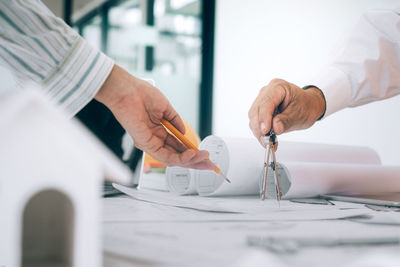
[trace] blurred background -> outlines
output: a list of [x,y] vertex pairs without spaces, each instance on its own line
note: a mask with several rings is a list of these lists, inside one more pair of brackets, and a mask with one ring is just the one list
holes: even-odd
[[[329,61],[336,45],[365,10],[373,8],[389,8],[399,6],[399,0],[304,0],[300,1],[290,0],[253,0],[247,1],[231,0],[43,0],[45,4],[57,15],[71,25],[94,46],[100,49],[132,74],[139,77],[153,79],[158,87],[169,99],[183,118],[189,122],[202,138],[211,135],[252,137],[248,124],[247,111],[261,88],[274,78],[282,78],[301,86],[313,83],[312,77]],[[370,146],[377,150],[384,164],[400,164],[400,125],[398,117],[400,113],[400,97],[395,97],[387,100],[341,111],[323,120],[308,130],[294,132],[281,136],[279,140],[286,140]]]

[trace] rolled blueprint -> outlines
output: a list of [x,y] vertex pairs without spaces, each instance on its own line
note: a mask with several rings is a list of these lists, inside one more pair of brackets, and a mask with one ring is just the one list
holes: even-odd
[[166,174],[167,188],[168,186],[170,192],[179,195],[186,195],[195,194],[196,190],[194,178],[194,171],[195,170],[186,168],[174,166],[175,167],[167,167],[166,170]]
[[232,183],[228,183],[223,180],[221,176],[212,171],[198,170],[195,171],[195,179],[196,189],[199,195],[206,196],[229,195],[249,195],[258,194],[259,188],[258,181],[263,169],[263,163],[264,149],[255,138],[222,138],[212,135],[205,138],[199,145],[199,150],[207,150],[210,154],[210,160],[217,165],[226,176],[230,179]]
[[[365,147],[305,143],[280,141],[277,153],[278,167],[281,189],[284,197],[297,197],[331,193],[358,194],[383,192],[389,190],[394,178],[400,175],[400,167],[388,167],[380,165],[380,159],[377,153],[372,149]],[[195,183],[197,192],[203,196],[238,195],[254,195],[260,193],[260,180],[263,174],[264,158],[265,150],[255,138],[223,138],[215,136],[209,136],[201,142],[199,148],[209,151],[211,159],[233,183],[227,183],[218,175],[211,171],[195,171]],[[267,197],[273,197],[273,186],[268,184],[267,189]],[[377,184],[381,179],[387,183],[381,187],[371,186],[373,183]],[[273,183],[272,172],[270,168],[267,183]]]
[[[361,195],[365,196],[370,195],[380,195],[400,192],[400,166],[385,166],[373,164],[349,164],[337,163],[315,162],[288,162],[286,163],[278,163],[278,171],[281,191],[283,198],[294,198],[309,197],[326,194],[352,195],[357,196]],[[273,174],[270,168],[268,175],[267,182],[267,198],[276,198],[276,193],[273,182]]]
[[277,161],[282,162],[323,162],[332,163],[355,164],[373,164],[377,165],[382,164],[378,155],[373,149],[367,147],[329,144],[309,143],[302,142],[280,141],[278,147],[277,154]]

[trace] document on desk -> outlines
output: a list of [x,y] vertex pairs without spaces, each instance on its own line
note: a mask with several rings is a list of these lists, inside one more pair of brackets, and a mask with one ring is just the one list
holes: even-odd
[[[179,220],[194,221],[203,221],[214,220],[233,221],[238,220],[247,221],[267,221],[292,220],[296,221],[301,220],[310,220],[333,219],[352,217],[366,214],[369,210],[358,204],[339,202],[333,206],[327,206],[295,203],[288,201],[281,201],[280,208],[274,200],[261,201],[256,197],[210,197],[188,196],[178,196],[170,194],[166,192],[159,192],[147,190],[139,190],[121,185],[114,184],[115,188],[137,200],[153,203],[160,205],[166,206],[166,213],[168,213],[167,207],[178,207],[191,210],[201,211],[201,213],[192,213],[188,216],[184,216]],[[138,214],[132,213],[132,219],[138,219]],[[173,220],[178,220],[179,214],[175,214]]]
[[[272,237],[298,240],[309,238],[316,240],[327,238],[332,239],[392,238],[398,235],[398,226],[381,226],[356,223],[346,220],[283,221],[232,221],[228,222],[219,220],[203,222],[183,221],[185,216],[194,213],[204,216],[204,214],[196,211],[174,208],[183,212],[179,214],[172,214],[177,220],[183,220],[178,223],[172,221],[173,217],[169,215],[170,221],[162,221],[150,223],[146,220],[142,223],[136,223],[138,219],[137,214],[131,214],[132,220],[122,223],[109,221],[103,224],[103,250],[107,252],[113,252],[113,255],[121,255],[125,259],[143,259],[153,262],[158,262],[157,266],[237,266],[234,262],[241,260],[249,248],[245,242],[251,236],[262,237]],[[324,266],[348,266],[335,259],[334,263],[328,264],[322,260],[332,257],[332,252],[335,257],[340,257],[339,248],[313,251],[310,247],[302,254],[297,254],[289,261],[287,256],[282,259],[286,266],[311,266],[320,266],[322,261]],[[352,263],[358,256],[370,254],[364,250],[358,250],[354,247],[349,248],[343,247],[343,252]],[[398,253],[398,247],[371,247],[373,252],[381,251]],[[265,266],[265,262],[251,263],[239,266]],[[119,199],[106,198],[105,203]],[[164,207],[171,213],[174,207]],[[211,216],[218,216],[218,214],[206,213]],[[120,213],[126,213],[125,210],[119,210]],[[134,205],[138,205],[137,201],[133,200]],[[371,266],[366,263],[360,266]],[[312,263],[309,256],[314,257]],[[142,205],[149,204],[141,201]],[[180,260],[180,264],[175,262]],[[378,264],[372,266],[382,266]]]
[[[277,152],[278,170],[283,198],[313,197],[322,194],[366,195],[374,195],[387,193],[400,192],[400,166],[383,166],[376,152],[370,148],[350,146],[289,142],[281,141]],[[198,195],[205,196],[250,195],[258,195],[260,191],[260,183],[263,173],[263,161],[265,151],[254,138],[250,139],[244,138],[222,138],[215,136],[209,136],[201,142],[199,149],[209,150],[210,158],[232,182],[231,184],[224,182],[218,175],[211,171],[196,170],[193,174]],[[274,181],[271,170],[267,181]],[[275,189],[271,183],[267,188]]]
[[197,210],[214,212],[229,213],[240,213],[225,207],[220,206],[218,202],[216,201],[211,204],[203,199],[198,197],[186,196],[175,196],[165,192],[148,190],[144,189],[136,189],[117,184],[113,184],[114,187],[120,191],[136,199],[168,206],[187,208]]

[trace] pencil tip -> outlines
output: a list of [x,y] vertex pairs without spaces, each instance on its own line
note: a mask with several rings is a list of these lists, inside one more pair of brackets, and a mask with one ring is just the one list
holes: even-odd
[[221,172],[218,173],[229,183],[231,183],[231,181]]

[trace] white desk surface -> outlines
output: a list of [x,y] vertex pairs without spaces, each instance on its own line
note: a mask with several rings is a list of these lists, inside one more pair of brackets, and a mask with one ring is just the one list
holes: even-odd
[[[122,267],[133,266],[275,266],[322,266],[329,267],[346,266],[350,267],[373,266],[400,266],[400,245],[382,246],[313,247],[301,249],[298,253],[288,254],[278,254],[262,249],[247,246],[247,236],[263,236],[267,235],[297,237],[325,237],[396,236],[400,237],[400,224],[368,224],[351,220],[277,221],[254,220],[250,219],[242,220],[225,220],[218,215],[215,220],[207,216],[208,212],[169,207],[137,200],[124,196],[103,199],[103,244],[104,266]],[[358,209],[365,209],[365,213],[381,215],[400,216],[399,212],[382,212],[372,211],[360,204]],[[197,220],[189,220],[189,216],[196,216]]]

